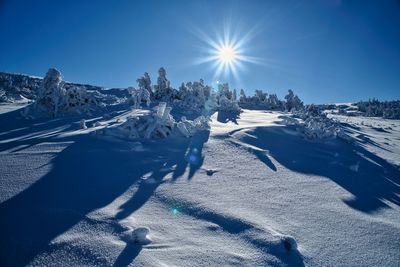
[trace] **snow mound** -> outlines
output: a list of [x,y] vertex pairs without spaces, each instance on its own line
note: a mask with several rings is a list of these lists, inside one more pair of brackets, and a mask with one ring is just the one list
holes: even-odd
[[202,116],[197,117],[195,120],[191,121],[192,120],[187,120],[185,116],[181,117],[181,121],[177,123],[177,127],[182,134],[186,137],[190,137],[194,135],[199,131],[204,130],[209,130],[210,128],[209,121],[210,119],[208,117]]
[[[194,136],[197,132],[211,129],[209,124],[210,118],[201,115],[193,120],[187,120],[184,115],[179,122],[176,122],[174,118],[170,113],[172,108],[168,106],[166,102],[160,102],[150,113],[144,114],[137,114],[127,117],[126,121],[116,126],[105,129],[104,134],[131,139],[138,139],[142,138],[149,139],[162,139],[172,135],[175,132],[179,132],[184,136],[188,138]],[[179,131],[174,131],[176,125],[178,130]]]
[[172,107],[167,107],[167,104],[164,102],[160,102],[160,104],[154,108],[152,112],[148,114],[141,116],[134,116],[127,118],[127,121],[115,128],[109,129],[110,130],[105,132],[110,134],[131,139],[143,138],[148,139],[155,139],[164,138],[170,135],[174,127],[175,121],[170,112]]
[[145,245],[151,243],[152,241],[148,236],[150,232],[150,229],[147,227],[138,227],[136,228],[128,231],[123,234],[122,239],[128,243],[132,243],[141,245]]
[[305,136],[310,139],[329,139],[340,138],[344,140],[350,142],[352,138],[346,134],[344,129],[340,123],[330,118],[318,107],[314,105],[310,105],[300,110],[294,111],[292,115],[286,116],[282,119],[282,124],[296,126],[296,129]]

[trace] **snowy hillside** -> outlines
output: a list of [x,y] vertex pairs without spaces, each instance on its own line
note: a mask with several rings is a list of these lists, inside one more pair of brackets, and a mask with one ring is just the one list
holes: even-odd
[[335,115],[355,141],[350,143],[341,139],[309,140],[293,127],[281,123],[287,113],[250,110],[237,114],[219,111],[213,114],[209,131],[201,131],[189,138],[177,134],[165,139],[128,139],[112,134],[131,115],[144,114],[142,110],[118,110],[106,116],[95,116],[85,121],[87,129],[81,129],[81,116],[70,116],[52,119],[45,118],[25,119],[15,110],[2,106],[0,138],[0,266],[83,266],[321,266],[399,266],[400,230],[400,121]]

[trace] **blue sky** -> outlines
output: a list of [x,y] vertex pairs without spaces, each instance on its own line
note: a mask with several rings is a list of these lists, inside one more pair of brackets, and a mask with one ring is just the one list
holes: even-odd
[[[82,0],[32,1],[0,0],[0,71],[17,72],[43,76],[49,67],[56,67],[62,72],[65,80],[112,87],[136,86],[135,80],[146,71],[150,73],[152,80],[156,81],[158,67],[164,66],[173,86],[178,87],[182,81],[203,79],[209,84],[215,84],[217,80],[230,82],[231,87],[243,88],[250,94],[257,88],[283,96],[289,88],[307,102],[321,103],[353,101],[375,97],[383,100],[400,98],[400,2],[396,0],[368,1],[323,0],[317,1],[272,1],[262,0],[224,1],[220,0],[210,1],[98,1]],[[243,56],[255,58],[257,62],[242,62],[240,68],[236,65],[236,73],[226,72],[217,74],[214,61],[198,64],[199,60],[207,58],[211,47],[208,41],[220,39],[229,29],[230,39],[245,40],[240,48]]]

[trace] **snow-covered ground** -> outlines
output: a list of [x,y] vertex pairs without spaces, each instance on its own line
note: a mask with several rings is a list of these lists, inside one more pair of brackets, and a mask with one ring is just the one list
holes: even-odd
[[[339,139],[321,141],[307,140],[294,129],[281,123],[283,113],[246,110],[239,115],[217,113],[212,116],[211,131],[200,132],[191,138],[175,135],[163,140],[130,141],[104,134],[103,128],[121,124],[133,111],[114,112],[110,118],[99,117],[86,121],[88,129],[80,130],[80,117],[26,120],[21,117],[15,104],[1,105],[0,131],[0,266],[127,266],[400,266],[400,121],[360,117],[349,117],[330,115],[341,121],[356,141],[351,144]],[[133,239],[132,233],[136,228],[136,237],[149,231],[147,237]]]

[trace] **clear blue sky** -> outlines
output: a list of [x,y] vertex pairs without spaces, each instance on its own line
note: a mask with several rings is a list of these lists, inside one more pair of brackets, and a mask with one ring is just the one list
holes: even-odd
[[[136,86],[135,80],[147,70],[155,82],[158,67],[164,66],[174,88],[184,81],[203,79],[210,85],[218,80],[230,82],[231,87],[242,88],[251,93],[256,89],[263,89],[282,97],[289,87],[308,103],[312,102],[319,103],[352,101],[376,97],[382,99],[400,99],[400,0],[368,0],[274,1],[262,0],[224,1],[220,0],[208,1],[102,1],[82,0],[30,1],[0,0],[0,71],[17,72],[43,76],[49,67],[54,66],[62,72],[65,80],[112,87]],[[236,38],[249,37],[242,47],[244,55],[259,58],[259,64],[247,63],[234,75],[230,73],[215,76],[214,62],[195,64],[199,58],[206,56],[208,47],[202,32],[213,40],[222,35],[227,27]]]

